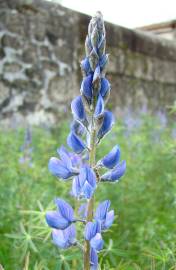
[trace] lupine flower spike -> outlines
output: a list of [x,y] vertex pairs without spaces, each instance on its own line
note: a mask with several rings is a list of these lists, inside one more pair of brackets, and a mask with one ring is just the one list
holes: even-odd
[[[110,201],[106,200],[98,204],[96,209],[93,209],[94,201],[94,194],[98,185],[102,182],[118,182],[125,172],[126,168],[126,161],[120,161],[121,154],[119,146],[115,145],[106,156],[102,157],[99,161],[96,161],[96,149],[103,138],[111,129],[114,123],[114,118],[113,113],[105,109],[110,94],[111,88],[109,81],[105,76],[108,62],[108,55],[105,51],[106,39],[105,29],[102,14],[99,11],[90,21],[88,28],[88,34],[86,38],[85,45],[86,56],[81,62],[81,67],[83,78],[80,89],[80,95],[71,102],[71,110],[74,118],[71,127],[70,132],[67,138],[67,147],[61,146],[57,151],[59,158],[55,157],[50,158],[48,167],[50,172],[61,181],[70,181],[71,195],[80,202],[80,207],[77,214],[70,204],[59,198],[54,199],[57,209],[46,213],[46,222],[52,229],[52,236],[53,242],[58,248],[66,249],[75,246],[82,246],[83,254],[83,270],[98,270],[98,254],[103,248],[104,241],[102,236],[103,232],[110,228],[114,220],[114,210],[110,209]],[[82,222],[85,226],[81,239],[76,239],[76,222]],[[102,167],[108,170],[101,176]]]

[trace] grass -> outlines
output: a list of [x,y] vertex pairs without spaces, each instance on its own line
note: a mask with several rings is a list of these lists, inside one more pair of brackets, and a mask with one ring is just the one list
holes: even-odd
[[[176,210],[176,141],[171,135],[173,122],[164,127],[153,117],[143,117],[140,124],[135,128],[127,129],[124,123],[119,123],[113,128],[113,132],[107,136],[98,148],[97,159],[103,156],[116,144],[120,144],[123,159],[127,160],[127,171],[121,182],[114,184],[101,184],[97,189],[96,201],[110,199],[112,203],[112,208],[115,209],[116,217],[115,223],[110,231],[104,234],[106,245],[104,251],[100,254],[101,270],[176,270],[176,228],[175,224]],[[59,196],[69,200],[70,183],[66,184],[56,180],[48,171],[47,164],[50,157],[56,154],[56,149],[65,142],[68,130],[68,123],[63,123],[52,132],[38,128],[32,128],[32,167],[18,162],[23,153],[19,151],[24,139],[24,130],[1,131],[0,138],[0,206],[0,262],[5,270],[58,270],[81,269],[81,258],[77,248],[64,252],[58,249],[50,241],[50,229],[46,226],[44,217],[46,210],[53,207],[53,198]]]

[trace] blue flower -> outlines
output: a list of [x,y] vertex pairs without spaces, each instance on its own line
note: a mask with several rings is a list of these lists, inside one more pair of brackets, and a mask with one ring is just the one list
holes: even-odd
[[81,61],[81,68],[83,72],[87,75],[91,72],[91,68],[90,65],[89,60],[87,57]]
[[75,226],[72,223],[72,225],[65,229],[66,230],[61,230],[53,229],[52,232],[52,237],[54,244],[63,249],[67,249],[68,248],[76,243],[76,238],[75,240],[76,234]]
[[106,96],[108,91],[110,91],[110,85],[109,81],[105,78],[102,78],[101,81],[101,86],[100,93],[104,99],[105,95]]
[[86,125],[88,123],[86,117],[86,115],[83,103],[82,98],[83,97],[79,96],[77,97],[72,101],[71,105],[71,109],[75,119],[80,121]]
[[57,211],[48,211],[46,214],[46,221],[49,226],[53,228],[63,230],[70,226],[72,222],[73,222],[77,221],[74,219],[74,212],[72,207],[67,203],[63,200],[58,198],[54,200],[57,206]]
[[101,225],[101,230],[105,230],[109,228],[112,224],[114,220],[114,210],[112,210],[108,212],[110,206],[110,202],[111,201],[107,200],[103,202],[99,204],[99,205],[96,210],[95,217],[95,219],[99,221]]
[[98,268],[98,258],[97,251],[95,249],[91,248],[90,251],[90,264],[91,268],[89,269],[93,270],[97,270]]
[[104,110],[104,116],[102,125],[98,132],[97,136],[99,140],[100,141],[111,129],[114,123],[114,117],[112,113],[112,112],[106,110],[105,112]]
[[90,241],[90,243],[91,247],[97,251],[100,251],[103,247],[104,242],[100,233],[97,233]]
[[90,74],[88,76],[83,79],[81,86],[81,92],[91,103],[92,95],[92,84],[93,76],[94,75]]
[[67,143],[70,148],[72,148],[72,149],[75,153],[79,153],[78,154],[82,152],[85,148],[86,147],[84,143],[75,133],[71,131],[67,138]]
[[79,172],[75,166],[74,168],[74,165],[70,158],[70,155],[66,149],[63,146],[57,151],[60,156],[61,159],[59,160],[58,158],[54,157],[50,158],[48,166],[50,172],[55,176],[61,178],[65,180],[79,173]]
[[101,223],[97,220],[93,222],[89,222],[86,224],[85,231],[85,239],[91,242],[90,243],[90,244],[92,248],[98,251],[102,249],[103,248],[103,244],[104,242],[101,235]]
[[72,192],[73,196],[78,197],[83,197],[89,199],[91,198],[96,188],[96,177],[94,171],[87,165],[86,165],[80,169],[80,172],[78,176],[77,176],[73,179],[72,188]]
[[110,169],[114,168],[115,165],[117,165],[120,159],[120,150],[118,145],[117,145],[115,146],[114,146],[112,150],[102,159],[99,161],[97,165],[99,166],[103,166]]
[[101,117],[104,111],[104,102],[102,97],[101,94],[99,94],[96,106],[95,108],[94,117],[97,118]]
[[102,176],[101,177],[101,181],[117,182],[124,174],[126,170],[126,162],[125,160],[123,161],[122,162],[117,164],[117,165],[113,170],[109,171]]
[[99,221],[97,220],[93,222],[89,222],[86,224],[85,231],[85,239],[89,241],[96,236],[97,233],[101,233],[101,225]]

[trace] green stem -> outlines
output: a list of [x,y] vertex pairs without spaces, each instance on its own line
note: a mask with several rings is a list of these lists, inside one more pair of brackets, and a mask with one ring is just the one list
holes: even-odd
[[[94,167],[95,163],[96,147],[96,141],[95,143],[96,137],[96,131],[94,127],[93,120],[93,115],[92,117],[91,135],[90,142],[90,157],[89,161],[90,167]],[[90,245],[89,241],[85,240],[84,245],[84,270],[90,270]],[[94,197],[95,196],[92,196],[88,203],[88,207],[86,223],[90,221],[92,221],[93,217],[94,198]]]

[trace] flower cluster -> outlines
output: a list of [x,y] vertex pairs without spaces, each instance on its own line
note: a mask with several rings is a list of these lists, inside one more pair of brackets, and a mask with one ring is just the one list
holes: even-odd
[[[53,242],[59,247],[64,249],[80,244],[76,238],[75,222],[82,222],[85,226],[83,237],[84,245],[83,244],[84,262],[84,270],[94,270],[98,269],[98,253],[103,247],[102,233],[110,228],[114,219],[114,210],[109,210],[111,201],[107,200],[100,203],[94,212],[93,206],[94,194],[96,189],[100,182],[118,182],[120,178],[124,175],[126,168],[126,161],[120,162],[120,150],[117,144],[107,155],[96,163],[96,149],[102,139],[111,129],[114,123],[114,117],[112,113],[104,108],[110,95],[111,87],[109,81],[105,78],[106,69],[108,62],[108,54],[105,53],[105,47],[106,43],[105,30],[102,14],[98,11],[95,16],[91,20],[88,29],[88,33],[85,43],[86,56],[81,62],[81,68],[83,76],[80,91],[81,95],[75,98],[71,104],[71,108],[74,119],[70,129],[70,132],[67,138],[67,145],[73,152],[62,146],[57,150],[59,158],[52,157],[49,162],[49,170],[55,176],[64,181],[71,181],[71,195],[85,204],[81,205],[79,213],[76,214],[71,206],[66,202],[60,198],[54,199],[58,210],[47,212],[46,217],[47,224],[53,229],[52,234]],[[101,172],[103,167],[107,170],[103,175]]]

